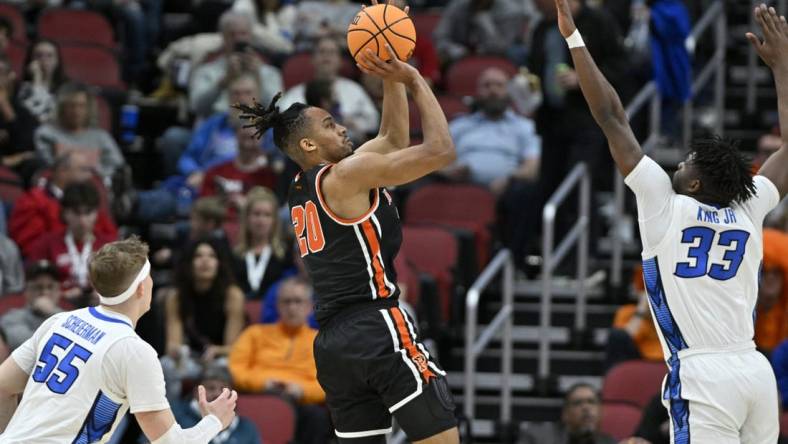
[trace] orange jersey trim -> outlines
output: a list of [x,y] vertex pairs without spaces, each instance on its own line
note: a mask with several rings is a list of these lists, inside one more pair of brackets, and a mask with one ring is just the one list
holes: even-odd
[[321,169],[317,174],[316,179],[316,193],[321,206],[324,211],[332,220],[341,225],[355,225],[366,220],[377,210],[379,203],[379,193],[377,189],[375,190],[373,202],[367,212],[357,218],[351,219],[344,218],[337,215],[329,208],[323,196],[322,189],[322,175],[331,168],[335,164],[328,164]]

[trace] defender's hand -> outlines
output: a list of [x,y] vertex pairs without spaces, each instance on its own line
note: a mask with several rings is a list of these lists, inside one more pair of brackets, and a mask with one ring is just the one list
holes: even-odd
[[563,37],[566,38],[573,34],[576,29],[571,10],[567,0],[555,0],[557,11],[557,18],[559,29]]
[[762,4],[754,9],[754,13],[755,19],[763,33],[764,39],[762,42],[754,33],[749,32],[745,35],[751,43],[760,57],[769,67],[774,68],[788,69],[788,25],[784,16],[779,16],[774,8]]

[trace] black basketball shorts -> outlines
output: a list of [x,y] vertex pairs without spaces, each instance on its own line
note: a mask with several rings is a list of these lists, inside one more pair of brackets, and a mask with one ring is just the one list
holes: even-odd
[[445,373],[430,356],[429,352],[418,340],[416,325],[403,309],[392,302],[387,304],[374,304],[337,314],[327,326],[322,326],[315,340],[314,349],[318,380],[325,392],[336,434],[341,442],[378,442],[373,437],[381,437],[391,431],[393,414],[411,441],[422,440],[456,426],[453,400],[445,378]]

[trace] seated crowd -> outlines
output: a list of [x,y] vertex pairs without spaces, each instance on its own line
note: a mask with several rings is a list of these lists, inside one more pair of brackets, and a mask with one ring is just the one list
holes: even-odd
[[[229,104],[265,104],[282,91],[281,108],[297,101],[324,108],[346,128],[357,146],[379,130],[383,89],[379,79],[360,73],[349,59],[343,36],[360,5],[346,0],[274,0],[194,1],[128,0],[120,2],[13,0],[24,30],[0,9],[0,298],[14,301],[0,316],[0,358],[19,346],[51,314],[98,303],[86,275],[91,254],[106,243],[135,233],[150,244],[155,292],[153,308],[138,324],[138,333],[158,351],[167,383],[167,394],[179,423],[186,428],[200,418],[194,395],[197,384],[206,385],[209,400],[228,386],[247,394],[273,394],[291,402],[297,417],[293,443],[327,443],[333,434],[324,394],[316,378],[312,342],[319,328],[312,315],[313,292],[294,242],[286,203],[289,186],[298,169],[276,146],[270,131],[258,139]],[[408,197],[419,188],[441,183],[478,186],[494,202],[497,221],[489,230],[490,248],[511,248],[520,271],[532,274],[525,257],[537,250],[543,204],[574,165],[586,161],[592,170],[611,171],[594,176],[594,191],[609,191],[612,168],[603,137],[585,105],[564,44],[557,29],[553,0],[424,0],[411,5],[411,15],[442,13],[425,33],[421,29],[412,61],[445,102],[457,152],[457,162],[417,183],[390,190],[403,215]],[[771,358],[788,408],[788,210],[783,209],[764,231],[763,281],[759,294],[755,341]],[[93,11],[109,20],[117,37],[121,86],[107,87],[74,75],[73,43],[39,35],[38,19],[60,7]],[[617,88],[625,92],[639,86],[641,66],[628,66],[619,17],[632,13],[615,2],[572,1],[577,22],[585,29],[591,53]],[[662,354],[638,270],[633,276],[635,301],[619,308],[609,333],[605,368],[630,359],[661,361]],[[562,414],[554,424],[531,428],[520,440],[525,443],[614,442],[599,432],[600,399],[595,387],[580,384],[566,392]],[[451,67],[474,54],[504,62],[479,68],[463,93],[450,89]],[[217,442],[259,443],[265,433],[241,415]],[[404,303],[411,303],[414,317],[425,313],[418,298],[420,277],[408,282],[409,268],[400,275]],[[664,443],[663,422],[643,423],[629,443]],[[131,422],[116,442],[138,442],[139,432]],[[411,141],[421,138],[418,116],[411,116]],[[763,136],[757,152],[768,156],[773,140]],[[436,332],[457,319],[443,319],[426,330]],[[567,221],[559,220],[557,229],[566,231]]]

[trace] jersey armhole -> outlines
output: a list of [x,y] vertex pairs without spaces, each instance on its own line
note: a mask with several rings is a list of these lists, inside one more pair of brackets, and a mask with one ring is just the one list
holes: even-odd
[[315,182],[315,189],[321,207],[328,216],[335,222],[341,225],[351,226],[362,222],[369,218],[377,209],[379,204],[379,189],[369,190],[374,192],[374,197],[369,209],[363,214],[357,218],[349,219],[341,217],[335,214],[329,207],[323,196],[322,189],[322,175],[335,165],[333,164],[328,164],[321,168],[316,175]]

